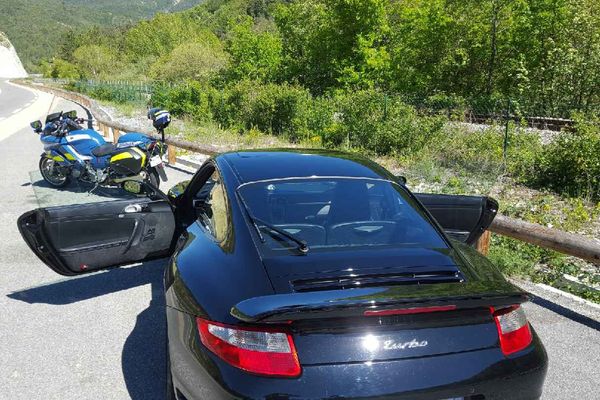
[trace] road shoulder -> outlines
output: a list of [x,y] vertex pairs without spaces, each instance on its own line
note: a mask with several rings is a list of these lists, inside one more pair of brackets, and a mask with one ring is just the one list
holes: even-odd
[[1,121],[0,122],[0,142],[12,135],[18,132],[29,125],[29,123],[46,115],[48,112],[54,100],[54,96],[47,93],[16,85],[12,83],[8,82],[8,84],[33,93],[37,96],[36,97],[32,104],[24,108],[18,112]]

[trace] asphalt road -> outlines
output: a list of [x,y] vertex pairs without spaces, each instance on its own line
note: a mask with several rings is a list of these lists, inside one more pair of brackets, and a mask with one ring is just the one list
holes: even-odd
[[[0,389],[0,399],[161,399],[164,392],[164,300],[162,294],[162,273],[165,261],[157,261],[127,268],[117,269],[73,279],[65,279],[50,270],[35,257],[21,239],[16,226],[17,217],[24,212],[38,207],[40,202],[44,205],[106,200],[102,194],[89,195],[74,185],[53,196],[38,196],[50,192],[38,179],[37,165],[42,148],[37,135],[31,131],[26,122],[39,118],[42,114],[14,115],[21,123],[11,124],[9,120],[4,121],[0,138],[0,196],[3,206],[0,211]],[[35,94],[0,82],[0,103],[18,106],[17,101],[29,101]],[[174,169],[167,169],[170,182],[161,184],[166,187],[190,176]],[[78,108],[62,100],[54,100],[52,110]],[[47,111],[51,99],[37,108]]]
[[[0,82],[0,108],[1,114],[10,116],[4,123],[0,132],[0,196],[3,206],[0,212],[0,335],[0,399],[162,399],[164,383],[164,303],[161,280],[164,260],[65,280],[52,272],[33,255],[21,239],[15,222],[21,213],[45,205],[107,199],[101,194],[89,195],[75,186],[61,191],[54,191],[44,187],[36,170],[41,147],[38,137],[22,122],[38,118],[30,109],[35,106],[36,112],[50,106],[50,100],[41,95],[32,106],[12,115],[11,109],[23,108],[37,96],[27,90],[12,87]],[[541,297],[526,306],[530,320],[546,345],[550,360],[550,366],[543,399],[600,399],[600,310],[542,292]],[[170,185],[184,179],[188,175],[169,168]],[[52,102],[52,109],[70,109],[74,106],[61,100]]]
[[33,103],[37,96],[34,92],[24,90],[18,87],[1,82],[0,83],[0,121],[4,120],[12,115],[16,114]]

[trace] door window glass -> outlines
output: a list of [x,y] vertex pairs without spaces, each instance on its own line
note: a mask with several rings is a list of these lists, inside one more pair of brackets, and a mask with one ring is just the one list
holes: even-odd
[[[204,191],[202,195],[204,202],[198,213],[198,221],[219,241],[223,241],[227,234],[229,223],[228,205],[223,185],[219,173],[215,170],[211,177],[199,192],[199,194]],[[206,194],[206,189],[210,190]]]

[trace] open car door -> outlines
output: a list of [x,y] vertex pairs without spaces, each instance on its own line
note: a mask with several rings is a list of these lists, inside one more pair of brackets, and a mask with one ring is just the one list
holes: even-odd
[[175,230],[175,220],[173,211],[167,199],[153,200],[146,197],[85,204],[42,208],[27,212],[18,219],[18,227],[22,236],[34,253],[53,270],[62,275],[70,276],[164,256],[169,254]]
[[415,195],[419,200],[443,228],[448,236],[459,241],[472,245],[476,243],[479,238],[491,224],[497,213],[498,209],[498,202],[491,197],[479,196],[449,195],[417,193]]

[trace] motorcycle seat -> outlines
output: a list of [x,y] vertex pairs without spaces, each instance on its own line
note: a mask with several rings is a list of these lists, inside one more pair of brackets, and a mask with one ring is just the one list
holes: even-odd
[[117,151],[117,146],[111,143],[107,143],[95,148],[92,150],[92,154],[97,157],[101,157],[106,156]]

